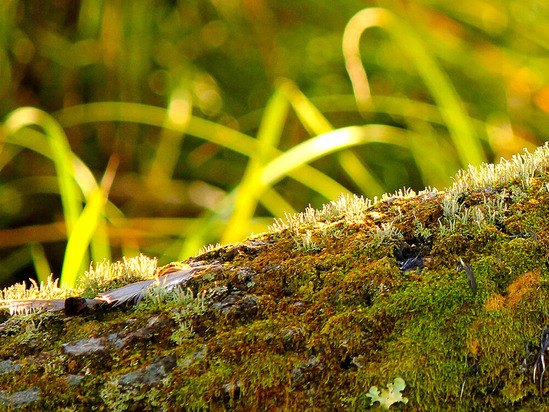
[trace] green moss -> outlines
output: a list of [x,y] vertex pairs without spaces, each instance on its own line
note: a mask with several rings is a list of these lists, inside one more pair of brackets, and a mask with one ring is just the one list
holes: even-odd
[[[497,167],[463,172],[450,192],[401,193],[385,196],[376,204],[357,197],[338,199],[318,211],[310,210],[277,223],[270,232],[241,243],[210,249],[188,262],[215,262],[217,267],[192,278],[181,291],[167,293],[161,288],[152,289],[137,309],[131,306],[99,307],[79,317],[66,318],[58,312],[5,317],[0,329],[3,357],[22,363],[21,373],[0,374],[0,388],[10,394],[36,385],[44,397],[36,408],[75,408],[79,410],[178,409],[183,405],[192,410],[249,410],[257,408],[291,410],[364,410],[372,407],[369,389],[402,378],[407,384],[402,393],[410,402],[393,404],[395,410],[543,410],[547,405],[532,377],[532,366],[549,310],[547,261],[549,240],[546,148],[529,160],[533,166],[517,160]],[[153,261],[143,257],[112,265],[105,263],[89,271],[79,291],[90,295],[137,280],[149,278],[163,270]],[[176,355],[178,364],[165,379],[154,384],[129,388],[119,384],[119,377],[149,365],[157,356]],[[73,357],[62,353],[61,344],[91,338],[104,339],[104,351]],[[19,287],[3,293],[5,298],[43,296],[37,287],[25,292]],[[72,388],[60,384],[67,373],[85,376],[85,381]],[[44,287],[49,296],[65,296],[51,285]],[[465,266],[474,278],[478,289],[472,289]],[[168,320],[155,329],[154,324],[159,316]]]

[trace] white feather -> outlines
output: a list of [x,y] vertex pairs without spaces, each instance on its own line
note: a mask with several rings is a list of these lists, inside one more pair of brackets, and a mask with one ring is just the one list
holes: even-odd
[[[163,274],[154,279],[140,281],[101,293],[93,300],[87,299],[88,306],[92,306],[96,302],[104,302],[109,304],[118,305],[128,302],[132,302],[139,303],[148,289],[152,286],[160,286],[169,291],[175,287],[183,285],[198,273],[206,269],[219,268],[220,264],[206,264],[188,268],[170,267],[164,270]],[[65,305],[65,299],[7,299],[5,300],[0,300],[0,309],[5,308],[9,310],[10,315],[22,313],[29,313],[35,311],[50,311],[63,310]]]

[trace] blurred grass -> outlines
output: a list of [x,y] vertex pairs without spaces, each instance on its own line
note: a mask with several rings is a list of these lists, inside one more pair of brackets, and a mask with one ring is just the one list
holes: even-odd
[[[502,0],[451,3],[434,0],[399,2],[326,1],[276,2],[137,1],[129,2],[6,0],[0,6],[0,171],[0,282],[8,283],[30,276],[44,277],[50,269],[70,284],[89,261],[134,256],[141,252],[160,257],[161,264],[191,255],[207,242],[234,242],[249,233],[263,231],[273,218],[312,205],[317,207],[343,193],[357,192],[373,197],[402,187],[447,186],[458,167],[495,160],[543,143],[549,123],[549,73],[547,65],[549,7],[539,2]],[[110,191],[97,183],[114,153],[121,161]]]
[[[119,162],[116,156],[110,160],[100,186],[95,189],[90,195],[85,207],[75,223],[72,231],[68,236],[67,245],[64,257],[60,286],[70,288],[74,287],[80,273],[84,273],[80,270],[82,265],[87,263],[87,248],[91,243],[101,224],[104,222],[102,218],[105,214],[105,208],[108,196],[115,174]],[[107,255],[102,257],[107,260]]]
[[386,9],[378,8],[368,8],[357,13],[349,22],[345,30],[343,40],[343,48],[347,69],[352,80],[358,107],[366,111],[370,102],[370,89],[360,56],[360,37],[365,29],[376,26],[383,27],[393,36],[404,53],[409,53],[423,81],[430,91],[439,108],[447,126],[463,168],[470,164],[478,165],[487,159],[478,139],[475,135],[461,101],[452,83],[428,50],[424,46],[415,31],[405,22]]

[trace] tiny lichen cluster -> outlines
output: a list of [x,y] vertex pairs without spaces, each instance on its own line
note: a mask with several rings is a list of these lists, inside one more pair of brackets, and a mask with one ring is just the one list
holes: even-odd
[[194,298],[192,290],[188,289],[187,293],[181,293],[178,302],[177,309],[173,309],[173,318],[177,325],[176,330],[172,333],[171,340],[177,344],[182,345],[184,341],[194,336],[192,324],[193,319],[204,314],[207,311],[206,298],[207,291],[203,291]]
[[306,230],[301,234],[299,230],[300,229],[296,229],[296,238],[295,236],[296,245],[295,250],[299,250],[301,249],[305,252],[311,252],[321,250],[321,247],[314,241],[313,234],[310,230]]
[[511,160],[501,159],[498,164],[484,164],[479,167],[470,166],[467,170],[462,170],[457,173],[454,179],[455,181],[450,190],[455,193],[463,193],[469,190],[484,187],[502,185],[514,181],[520,182],[523,187],[528,187],[531,183],[533,178],[536,174],[549,168],[549,147],[547,143],[544,146],[540,147],[533,153],[526,151],[521,154],[514,155]]
[[442,208],[443,216],[439,221],[440,230],[442,235],[449,235],[455,233],[459,227],[464,227],[470,223],[474,223],[478,229],[494,224],[500,223],[505,219],[508,208],[507,202],[510,200],[516,202],[512,195],[504,189],[490,193],[490,198],[484,194],[477,205],[467,207],[459,201],[461,194],[457,194],[452,192],[448,193],[441,202]]
[[426,239],[432,236],[433,232],[428,228],[419,220],[417,216],[414,216],[414,221],[413,219],[414,227],[414,236],[417,238]]
[[100,395],[104,402],[109,405],[109,410],[116,412],[121,412],[131,410],[133,410],[133,406],[145,399],[146,399],[154,405],[155,399],[159,397],[159,391],[155,388],[151,388],[150,390],[144,391],[142,387],[138,386],[133,387],[129,386],[120,385],[117,378],[111,377],[106,382],[104,388],[100,391]]
[[[323,209],[317,210],[309,206],[304,212],[291,215],[286,213],[285,221],[278,218],[269,229],[270,232],[278,232],[287,229],[292,232],[296,245],[296,250],[302,249],[306,251],[317,251],[323,249],[314,241],[312,232],[306,228],[319,226],[323,233],[337,236],[337,232],[333,227],[332,223],[342,218],[346,223],[358,222],[365,218],[366,213],[378,203],[377,196],[372,200],[359,196],[353,195],[351,196],[341,196],[336,200],[323,205]],[[401,238],[399,230],[390,223],[382,225],[374,234],[373,245],[378,245],[388,240],[397,240]],[[416,192],[408,188],[398,190],[393,194],[385,194],[381,197],[380,202],[395,198],[407,198],[416,196]],[[430,189],[419,193],[421,194],[433,191]]]
[[390,241],[398,241],[402,240],[403,236],[402,232],[398,228],[394,226],[393,222],[388,222],[386,223],[382,223],[381,227],[376,228],[372,239],[368,245],[374,247],[379,247],[382,243]]
[[195,295],[193,291],[189,288],[176,287],[168,290],[160,283],[158,283],[148,289],[138,309],[141,312],[159,312],[166,309],[171,309],[172,317],[177,326],[172,335],[172,340],[179,345],[194,335],[192,324],[193,319],[205,313],[207,306],[207,295],[214,295],[215,291],[209,291],[205,290]]
[[[385,194],[379,199],[375,196],[373,200],[355,195],[342,195],[335,200],[323,205],[322,209],[315,209],[310,206],[303,212],[295,214],[286,214],[284,219],[276,219],[274,223],[269,229],[270,232],[281,231],[285,229],[293,230],[322,222],[335,220],[341,217],[349,222],[362,219],[366,211],[372,208],[379,201],[383,202],[389,199],[397,197],[404,198],[416,196],[416,192],[409,188],[400,189],[393,194]],[[420,192],[419,194],[435,191],[437,189],[430,189]]]
[[385,409],[388,409],[395,403],[401,402],[405,404],[408,403],[408,399],[405,397],[403,397],[401,392],[405,389],[406,385],[404,379],[399,377],[394,379],[395,382],[387,384],[387,389],[382,389],[382,392],[380,393],[377,387],[373,386],[366,395],[367,397],[371,398],[372,404],[376,402]]
[[33,319],[29,317],[27,322],[25,322],[24,331],[20,332],[17,337],[17,342],[21,345],[25,345],[29,343],[33,339],[35,339],[39,332],[42,321],[41,319]]
[[308,206],[305,211],[297,214],[285,214],[285,220],[280,219],[276,219],[274,223],[268,230],[272,232],[279,231],[286,229],[294,230],[318,223],[344,216],[345,219],[360,218],[364,212],[373,205],[372,201],[361,196],[351,195],[353,196],[341,196],[336,200],[323,205],[323,208],[318,210]]
[[209,244],[201,247],[196,253],[197,256],[200,255],[210,252],[211,252],[221,247],[222,245],[219,243],[215,243],[217,244]]
[[124,285],[130,283],[153,278],[157,275],[158,263],[156,258],[150,258],[142,254],[133,258],[128,258],[124,257],[122,261],[111,263],[110,261],[98,262],[95,266],[91,265],[88,271],[81,277],[80,282],[89,291],[94,295],[100,291],[104,290],[106,286],[112,288]]
[[50,276],[46,282],[41,282],[39,285],[35,280],[31,278],[29,288],[24,282],[13,285],[0,291],[0,300],[21,299],[48,299],[65,298],[76,292],[72,289],[60,288],[58,279],[53,280],[53,276]]
[[143,298],[143,303],[140,307],[140,309],[150,311],[158,311],[168,306],[177,307],[185,307],[188,305],[199,307],[203,307],[205,298],[204,293],[199,293],[195,298],[192,290],[190,288],[186,288],[177,287],[169,289],[165,288],[162,283],[158,282],[148,289]]

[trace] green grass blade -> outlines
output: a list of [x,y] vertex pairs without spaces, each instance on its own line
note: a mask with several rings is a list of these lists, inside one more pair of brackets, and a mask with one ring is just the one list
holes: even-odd
[[376,196],[380,196],[386,192],[385,188],[379,183],[372,173],[352,151],[348,150],[343,150],[338,156],[339,161],[343,169],[359,188],[365,196],[372,199]]
[[7,147],[2,143],[4,142],[0,142],[0,172],[5,166],[5,165],[9,163],[22,149],[21,147],[11,146],[11,145]]
[[292,148],[269,163],[262,172],[261,177],[261,182],[264,187],[272,185],[291,172],[294,168],[299,167],[304,163],[313,161],[321,157],[331,153],[345,148],[368,143],[385,143],[407,148],[407,136],[412,132],[402,129],[390,126],[380,125],[366,125],[364,126],[352,126],[335,130],[312,138]]
[[440,107],[441,113],[446,123],[462,164],[465,168],[468,164],[477,165],[487,160],[486,156],[470,122],[462,103],[453,85],[450,80],[437,63],[435,59],[423,45],[419,37],[409,25],[386,9],[378,8],[368,8],[359,12],[350,20],[344,33],[343,46],[347,68],[357,95],[357,101],[362,109],[368,109],[371,102],[371,98],[366,75],[360,59],[359,44],[360,36],[367,28],[377,26],[385,28],[412,58],[420,75]]
[[297,87],[294,83],[287,80],[284,80],[282,91],[287,97],[304,127],[308,130],[311,135],[317,135],[330,132],[335,129],[325,117]]
[[[146,177],[145,179],[150,187],[162,187],[168,185],[175,169],[180,152],[180,147],[183,141],[186,128],[192,113],[192,102],[190,94],[187,90],[179,89],[172,93],[166,115],[165,123],[162,127],[158,143]],[[177,130],[169,126],[172,124],[177,125]]]
[[436,135],[432,127],[424,122],[415,120],[408,122],[410,129],[415,131],[415,134],[411,135],[409,141],[410,150],[424,182],[425,186],[443,188],[448,186],[450,177],[459,169],[459,164],[457,160],[453,155],[452,150],[448,148],[449,142],[442,141]]
[[21,129],[30,126],[36,125],[42,128],[49,142],[58,180],[65,219],[67,227],[67,233],[71,233],[82,208],[81,203],[81,197],[75,184],[75,176],[72,153],[66,136],[62,128],[55,119],[43,111],[33,108],[20,108],[10,113],[6,118],[4,128],[6,135],[10,136],[14,135]]
[[241,182],[238,187],[234,210],[227,224],[222,239],[222,243],[229,243],[243,238],[248,232],[251,220],[254,214],[259,198],[262,194],[259,182],[259,174],[264,165],[270,160],[270,154],[279,142],[287,116],[289,107],[288,101],[279,88],[275,92],[269,101],[266,107],[263,119],[258,130],[257,139],[259,146],[259,150],[256,157],[250,159]]
[[[44,138],[44,134],[30,128],[25,127],[18,129],[16,133],[6,134],[5,142],[15,146],[24,147],[34,151],[50,159],[55,163],[59,154],[55,152],[55,146],[51,145],[49,140]],[[77,183],[81,191],[87,199],[98,186],[93,175],[86,165],[75,155],[71,151],[70,155],[74,166],[72,167],[70,178]],[[91,241],[92,260],[96,261],[100,261],[111,258],[111,251],[106,229],[106,222],[103,215],[101,215],[97,224],[97,230]],[[64,199],[59,182],[59,175],[57,175],[56,180],[58,184],[58,192]],[[80,192],[77,190],[78,198],[78,207],[81,211],[81,199]],[[86,269],[88,259],[86,255],[83,261],[83,265],[81,269]],[[71,235],[67,230],[67,238]]]
[[281,217],[287,214],[297,213],[292,205],[284,199],[284,197],[277,193],[277,191],[271,188],[263,192],[261,199],[263,204],[267,209],[272,216]]
[[[113,102],[93,103],[65,108],[58,112],[56,117],[65,128],[92,122],[118,121],[139,123],[159,127],[165,126],[166,110],[158,107],[134,103]],[[184,129],[179,124],[170,124],[166,127],[176,130],[198,137],[250,157],[255,157],[259,151],[258,143],[256,139],[228,127],[192,116]],[[334,199],[341,194],[351,194],[346,188],[332,179],[311,166],[306,165],[292,171],[290,177],[324,196],[328,200]],[[273,158],[280,155],[281,151],[273,149],[271,154]]]
[[91,261],[98,262],[105,260],[112,260],[110,239],[109,238],[107,227],[106,212],[105,214],[104,209],[99,216],[96,225],[96,229],[90,241],[90,249]]
[[8,255],[0,259],[0,280],[3,281],[14,273],[24,268],[27,264],[31,262],[31,258],[28,246],[27,245],[20,247]]
[[[291,103],[302,123],[309,131],[313,135],[318,135],[335,130],[331,124],[317,107],[292,83],[288,82],[289,83],[285,90]],[[347,150],[343,150],[338,155],[338,159],[343,169],[362,191],[367,196],[371,197],[378,196],[385,192],[383,185],[379,183],[370,171],[360,161],[355,154]]]
[[[15,135],[8,135],[5,139],[5,143],[22,147],[27,148],[38,153],[54,162],[54,156],[52,152],[51,147],[48,142],[44,137],[43,133],[37,131],[29,128],[19,130]],[[86,165],[72,152],[72,156],[74,164],[74,176],[79,187],[82,193],[87,194],[91,193],[98,186],[92,173]]]
[[50,267],[43,247],[40,243],[34,242],[29,244],[30,248],[30,252],[34,266],[39,282],[47,282],[52,272]]
[[109,192],[118,162],[117,160],[111,161],[108,167],[100,187],[95,190],[90,197],[82,213],[76,223],[75,229],[68,239],[60,282],[61,286],[69,288],[73,287],[75,283],[89,244],[96,229],[100,217],[104,212]]
[[218,202],[215,210],[209,210],[203,213],[201,217],[195,220],[187,232],[188,235],[182,245],[179,254],[179,259],[182,260],[193,255],[204,245],[210,243],[209,238],[213,238],[212,233],[224,224],[229,217],[236,197],[236,190],[233,190]]

